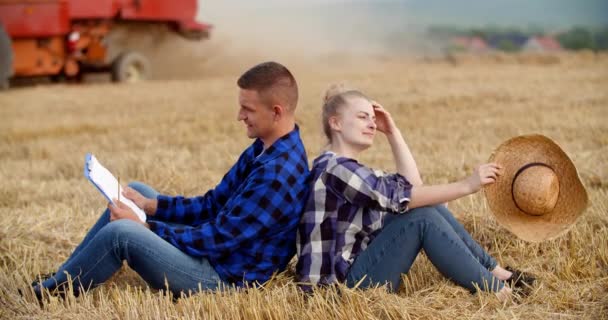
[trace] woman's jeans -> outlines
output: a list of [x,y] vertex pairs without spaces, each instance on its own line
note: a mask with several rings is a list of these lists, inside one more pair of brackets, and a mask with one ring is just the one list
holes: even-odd
[[356,258],[351,267],[347,276],[347,285],[352,287],[362,279],[360,287],[367,287],[388,284],[390,290],[398,289],[401,279],[401,275],[408,272],[420,250],[424,250],[429,259],[444,276],[473,292],[477,290],[476,286],[485,291],[499,291],[505,284],[493,276],[490,271],[496,267],[497,262],[474,241],[470,235],[444,206],[416,208],[404,214],[396,215],[391,214],[386,216],[383,229],[371,242],[367,248]]
[[[177,295],[182,292],[216,289],[222,281],[210,263],[204,258],[189,256],[158,236],[141,224],[130,220],[123,219],[110,222],[110,211],[106,210],[72,254],[61,266],[54,276],[33,287],[39,296],[41,290],[41,286],[52,290],[59,287],[65,289],[70,274],[75,295],[79,293],[81,288],[89,289],[101,284],[111,277],[114,273],[120,269],[124,260],[152,287],[158,289],[168,289]],[[143,183],[134,182],[128,185],[148,198],[155,198],[159,193]]]

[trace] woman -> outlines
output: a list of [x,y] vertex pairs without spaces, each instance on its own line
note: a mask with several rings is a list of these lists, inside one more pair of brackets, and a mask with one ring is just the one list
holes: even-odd
[[[493,291],[500,297],[508,297],[514,288],[526,288],[535,280],[532,276],[503,268],[476,243],[442,203],[477,192],[484,185],[494,182],[501,169],[498,164],[490,163],[479,166],[471,176],[458,182],[442,185],[427,186],[423,184],[413,156],[389,113],[359,91],[342,91],[335,87],[329,89],[323,108],[323,129],[329,141],[328,150],[314,160],[311,179],[312,190],[299,226],[298,235],[298,280],[306,290],[312,285],[325,285],[342,282],[353,288],[357,283],[361,287],[388,284],[389,290],[396,290],[399,286],[402,273],[407,273],[420,250],[424,249],[430,260],[443,275],[473,292],[480,290]],[[356,160],[359,154],[371,147],[377,130],[385,135],[391,147],[398,173],[388,174],[363,166]]]

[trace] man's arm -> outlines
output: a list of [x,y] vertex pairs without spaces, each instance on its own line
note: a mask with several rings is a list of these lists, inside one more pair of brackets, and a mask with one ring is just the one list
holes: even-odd
[[245,151],[236,163],[225,175],[220,182],[215,188],[210,190],[202,196],[188,198],[181,196],[174,196],[160,195],[155,199],[149,199],[144,197],[136,191],[131,188],[126,188],[124,196],[132,200],[149,216],[153,216],[158,220],[186,224],[193,224],[212,219],[226,202],[229,196],[239,182],[239,178],[245,169]]
[[181,250],[193,256],[219,257],[228,254],[246,242],[265,237],[268,232],[284,227],[293,221],[285,215],[289,213],[282,209],[293,207],[295,199],[279,192],[274,192],[270,187],[271,183],[277,181],[275,177],[261,173],[251,178],[240,194],[231,201],[231,208],[222,208],[215,218],[198,226],[174,227],[166,224],[153,221],[149,222],[150,228],[163,238]]

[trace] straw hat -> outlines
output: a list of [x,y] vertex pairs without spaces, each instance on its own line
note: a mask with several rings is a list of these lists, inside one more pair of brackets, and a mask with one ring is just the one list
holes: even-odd
[[484,186],[484,192],[490,208],[498,222],[521,239],[532,242],[538,242],[555,238],[567,232],[586,207],[588,199],[586,191],[579,178],[576,169],[571,161],[561,148],[547,137],[540,135],[526,135],[513,138],[505,142],[496,149],[490,158],[490,162],[496,162],[504,168],[502,174],[495,183]]

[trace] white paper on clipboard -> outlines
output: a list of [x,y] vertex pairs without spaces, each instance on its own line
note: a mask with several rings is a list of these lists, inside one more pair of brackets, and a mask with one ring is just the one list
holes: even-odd
[[[94,155],[88,153],[85,158],[84,175],[104,196],[110,202],[114,203],[112,199],[118,199],[118,192],[122,193],[123,189],[119,184],[118,181],[111,172],[107,169],[98,161]],[[128,199],[123,196],[119,200],[135,212],[142,222],[146,222],[146,215],[142,209],[129,199]]]

